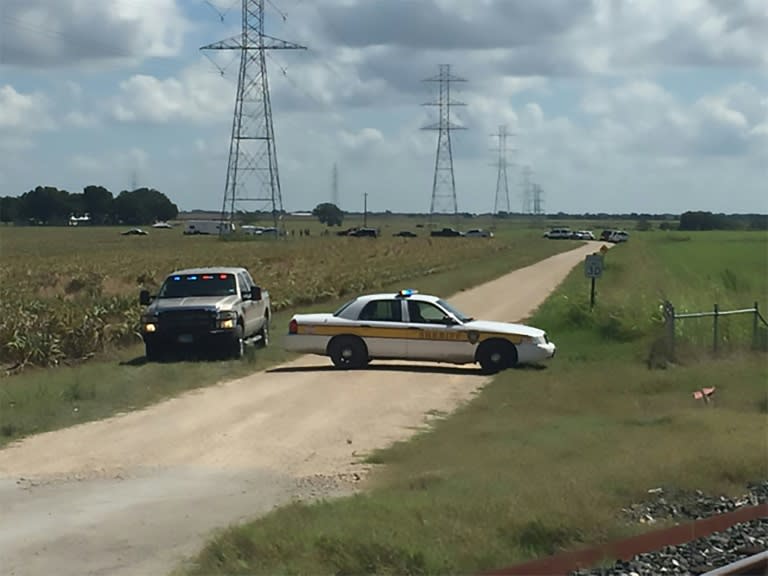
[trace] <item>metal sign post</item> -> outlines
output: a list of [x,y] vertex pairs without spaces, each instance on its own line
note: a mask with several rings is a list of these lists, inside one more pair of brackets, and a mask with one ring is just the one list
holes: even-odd
[[602,275],[603,267],[603,258],[602,254],[594,253],[596,254],[587,255],[585,259],[585,276],[591,279],[590,306],[590,309],[593,309],[595,301],[595,297],[596,279]]

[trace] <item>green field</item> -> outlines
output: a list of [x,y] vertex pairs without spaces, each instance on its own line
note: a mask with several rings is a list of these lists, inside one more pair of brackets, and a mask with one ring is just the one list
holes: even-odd
[[[4,344],[2,362],[47,363],[53,350],[76,345],[79,354],[96,353],[89,361],[66,364],[70,355],[60,356],[57,368],[27,366],[25,370],[0,380],[0,446],[24,436],[92,420],[141,407],[179,393],[263,369],[290,357],[280,346],[292,312],[333,309],[352,294],[368,290],[409,286],[446,296],[578,245],[577,241],[551,242],[540,239],[538,230],[509,227],[492,239],[472,238],[339,238],[295,237],[284,242],[264,241],[222,242],[206,237],[183,237],[180,231],[157,230],[147,237],[122,237],[115,228],[85,229],[0,228],[3,261],[0,310],[0,339]],[[272,319],[272,347],[259,351],[249,350],[245,361],[144,363],[143,346],[135,332],[140,310],[137,296],[141,280],[150,287],[171,268],[209,264],[241,264],[249,267],[257,281],[269,290],[278,311]],[[76,291],[67,288],[77,279],[82,287]]]
[[[381,464],[363,494],[332,501],[287,506],[249,524],[221,531],[196,557],[176,571],[185,575],[252,574],[425,574],[472,573],[647,529],[622,517],[621,508],[643,499],[648,489],[663,486],[737,495],[748,481],[768,479],[768,387],[768,364],[765,352],[751,350],[751,317],[729,318],[728,345],[715,359],[708,352],[712,328],[705,322],[689,321],[680,337],[688,344],[678,361],[664,369],[648,369],[647,358],[661,331],[659,301],[667,297],[681,310],[708,310],[716,301],[724,309],[750,307],[755,300],[768,309],[768,236],[764,233],[654,233],[640,234],[609,252],[594,311],[589,311],[588,284],[579,266],[530,321],[545,328],[558,345],[558,357],[543,370],[521,369],[501,373],[468,405],[414,438],[368,456],[371,462]],[[716,398],[709,406],[693,400],[692,393],[703,386],[717,386]]]
[[[315,228],[312,237],[291,236],[281,241],[254,238],[223,242],[214,237],[183,237],[181,227],[172,230],[150,229],[149,236],[120,236],[121,228],[74,228],[0,227],[0,246],[3,263],[0,273],[0,361],[6,367],[49,366],[90,357],[105,350],[129,346],[138,342],[138,293],[141,288],[156,289],[165,276],[175,268],[210,265],[246,265],[256,280],[270,292],[275,312],[343,297],[414,278],[457,269],[466,261],[514,258],[518,252],[530,255],[531,262],[561,249],[539,240],[540,229],[517,226],[497,229],[497,238],[430,238],[412,222],[390,219],[382,223],[383,236],[379,239],[318,236],[318,223],[300,223],[300,228]],[[406,228],[420,232],[419,238],[394,238],[391,231]]]

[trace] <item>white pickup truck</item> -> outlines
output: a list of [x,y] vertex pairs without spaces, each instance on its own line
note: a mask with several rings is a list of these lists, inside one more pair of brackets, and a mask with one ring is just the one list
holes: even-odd
[[271,317],[271,304],[268,292],[256,285],[247,269],[236,267],[186,269],[175,271],[165,279],[157,295],[153,296],[146,290],[140,291],[140,304],[147,306],[141,318],[141,333],[145,346],[145,356],[150,361],[160,359],[171,349],[195,347],[222,350],[227,357],[238,358],[243,357],[245,341],[251,340],[262,348],[269,344],[269,329]]

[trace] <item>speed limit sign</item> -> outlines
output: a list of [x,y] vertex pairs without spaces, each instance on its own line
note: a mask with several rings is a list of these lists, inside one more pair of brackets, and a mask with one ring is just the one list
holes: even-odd
[[593,254],[591,255],[587,255],[585,261],[585,276],[588,278],[597,278],[602,275],[603,267],[603,259],[602,255],[598,254]]

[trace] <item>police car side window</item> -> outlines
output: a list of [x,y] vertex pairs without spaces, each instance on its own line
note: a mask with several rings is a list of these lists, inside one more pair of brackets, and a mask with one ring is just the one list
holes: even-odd
[[443,320],[446,315],[442,310],[430,303],[426,302],[409,301],[408,304],[409,317],[411,322],[418,323],[443,324]]
[[402,322],[401,304],[399,300],[374,300],[365,305],[360,313],[359,318],[361,320],[379,321]]

